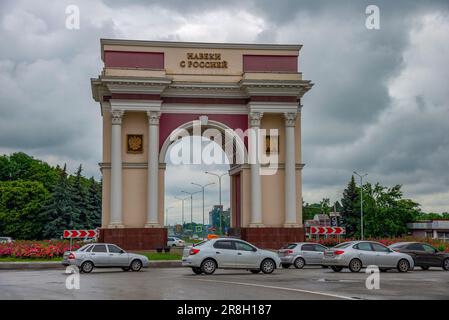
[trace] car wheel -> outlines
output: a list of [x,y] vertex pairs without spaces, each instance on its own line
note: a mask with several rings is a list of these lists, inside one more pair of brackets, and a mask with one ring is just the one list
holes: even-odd
[[261,270],[259,269],[254,269],[249,271],[252,272],[250,273],[257,274],[261,272]]
[[354,259],[352,259],[349,264],[349,268],[351,272],[359,272],[362,268],[362,261],[356,258]]
[[89,273],[93,270],[94,266],[92,262],[91,261],[87,261],[85,262],[81,265],[81,269],[83,273]]
[[198,275],[202,274],[202,271],[200,267],[192,267],[192,271],[196,274]]
[[274,270],[276,267],[275,262],[271,259],[266,259],[262,261],[260,270],[265,274],[271,274]]
[[122,267],[122,270],[124,271],[128,271],[131,269],[128,267]]
[[282,264],[282,268],[288,269],[291,265],[289,264]]
[[410,267],[410,265],[408,261],[404,259],[401,259],[398,263],[397,268],[399,272],[403,273],[408,271]]
[[445,271],[449,271],[449,258],[446,258],[443,262],[443,268]]
[[305,265],[305,260],[302,258],[301,257],[297,258],[294,262],[294,265],[296,269],[302,269]]
[[202,262],[201,267],[202,272],[203,272],[208,275],[209,275],[213,274],[216,270],[217,266],[216,262],[212,259],[207,259]]
[[137,272],[138,270],[139,272],[142,267],[142,262],[140,260],[136,259],[131,262],[131,270]]
[[429,268],[429,266],[421,266],[421,269],[424,270],[428,270]]
[[339,266],[331,266],[331,268],[334,272],[338,272],[342,271],[343,267]]

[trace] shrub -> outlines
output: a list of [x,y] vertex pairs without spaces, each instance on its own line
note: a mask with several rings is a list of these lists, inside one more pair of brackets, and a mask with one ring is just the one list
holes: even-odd
[[[27,258],[38,258],[49,259],[55,257],[62,257],[65,251],[70,250],[70,242],[65,240],[46,240],[42,241],[17,241],[10,243],[0,243],[0,257]],[[78,249],[83,243],[76,241],[72,243],[72,250]]]

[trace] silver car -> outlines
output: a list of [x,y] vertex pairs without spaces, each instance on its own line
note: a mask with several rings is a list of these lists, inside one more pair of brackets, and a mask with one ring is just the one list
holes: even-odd
[[414,269],[414,261],[409,255],[393,251],[381,243],[369,241],[354,241],[350,242],[345,242],[338,245],[331,249],[326,250],[324,254],[323,264],[331,267],[333,271],[338,272],[344,268],[348,268],[353,272],[358,272],[364,267],[371,265],[379,266],[378,267],[380,271],[386,271],[389,269],[396,269],[400,272],[406,272]]
[[88,244],[75,251],[68,251],[64,253],[62,265],[76,265],[80,270],[80,272],[89,273],[95,268],[105,268],[120,267],[124,271],[139,271],[142,267],[146,268],[149,264],[149,261],[147,257],[142,255],[124,252],[124,250],[113,244],[100,243]]
[[303,243],[291,243],[287,245],[282,249],[278,250],[278,254],[281,260],[282,266],[284,268],[288,268],[292,265],[298,269],[302,269],[306,265],[321,265],[324,257],[324,253],[328,248],[319,244],[315,243],[309,243],[305,242]]
[[183,253],[182,264],[185,267],[190,267],[195,274],[199,274],[204,273],[209,275],[214,273],[216,269],[245,269],[257,274],[261,271],[266,274],[270,274],[281,265],[281,261],[277,254],[273,252],[257,248],[251,244],[242,240],[229,238],[217,238],[201,242],[191,247],[185,248]]

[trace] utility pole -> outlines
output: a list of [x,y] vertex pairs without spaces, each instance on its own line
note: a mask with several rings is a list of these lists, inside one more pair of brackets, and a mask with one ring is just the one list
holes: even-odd
[[363,177],[365,177],[369,174],[366,173],[362,175],[354,171],[353,173],[359,177],[360,179],[360,183],[361,201],[361,240],[364,240],[364,229],[363,212]]
[[201,188],[202,190],[202,205],[203,209],[202,216],[202,236],[203,240],[205,238],[204,235],[205,217],[205,204],[204,200],[205,190],[206,187],[214,184],[216,183],[212,183],[214,182],[207,184],[203,185],[192,182],[190,183],[193,185],[195,185]]
[[193,224],[193,195],[201,192],[202,191],[193,192],[181,191],[181,192],[189,195],[190,197],[190,212],[191,210],[190,215],[190,219],[191,227]]
[[174,208],[172,207],[167,207],[166,210],[166,221],[165,225],[168,226],[168,210]]
[[182,224],[184,229],[185,220],[184,217],[184,201],[188,199],[189,198],[184,198],[176,197],[175,195],[175,199],[182,201]]
[[217,177],[219,182],[219,204],[221,208],[220,212],[219,213],[219,226],[220,234],[223,234],[222,223],[222,214],[223,210],[222,201],[222,195],[221,180],[223,176],[228,175],[228,173],[219,174],[207,171],[204,173],[207,174],[212,175]]

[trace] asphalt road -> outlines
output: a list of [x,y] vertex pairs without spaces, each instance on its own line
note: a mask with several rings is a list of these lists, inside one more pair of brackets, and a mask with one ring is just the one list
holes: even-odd
[[145,269],[140,272],[124,272],[119,269],[98,269],[89,274],[80,274],[80,290],[68,290],[65,286],[67,276],[63,270],[17,271],[0,271],[0,299],[265,299],[269,300],[306,299],[449,299],[449,273],[436,268],[428,271],[417,270],[403,274],[393,271],[380,274],[380,290],[368,290],[365,286],[365,281],[368,275],[363,272],[357,274],[346,271],[335,273],[329,269],[307,267],[301,270],[291,269],[281,269],[270,275],[254,274],[244,271],[220,270],[211,276],[193,274],[190,269],[180,268]]

